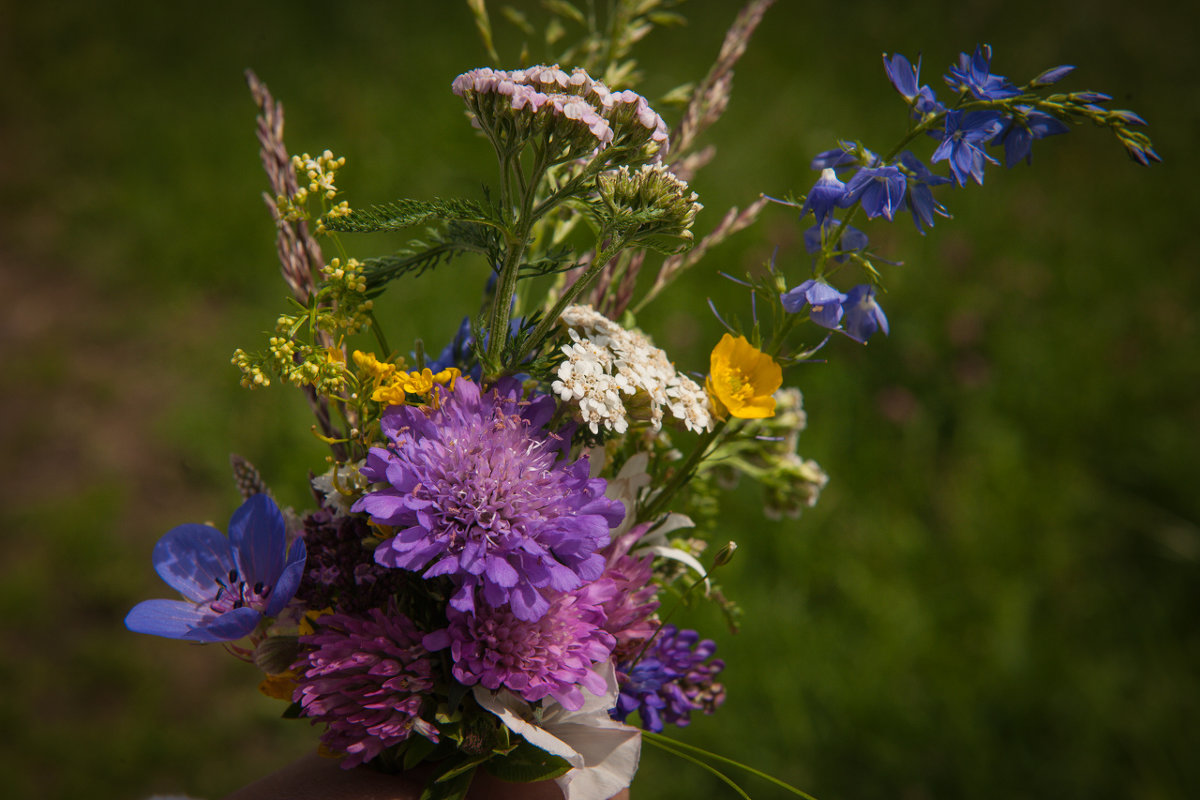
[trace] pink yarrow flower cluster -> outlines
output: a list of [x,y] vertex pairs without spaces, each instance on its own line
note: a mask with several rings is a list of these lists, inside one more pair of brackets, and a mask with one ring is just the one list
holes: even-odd
[[[533,115],[541,113],[566,119],[585,127],[594,138],[599,149],[614,145],[637,145],[651,141],[661,153],[667,151],[668,139],[666,123],[649,105],[645,98],[630,90],[614,92],[578,67],[569,73],[556,66],[539,65],[520,70],[509,71],[480,68],[459,75],[452,83],[452,91],[466,101],[481,126],[490,128],[492,120],[485,118],[503,111],[527,112]],[[490,107],[485,100],[503,98],[507,109]]]

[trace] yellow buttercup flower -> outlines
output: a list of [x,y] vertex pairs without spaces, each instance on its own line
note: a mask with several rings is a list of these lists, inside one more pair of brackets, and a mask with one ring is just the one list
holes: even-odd
[[774,415],[776,402],[773,395],[782,384],[782,368],[772,358],[754,347],[742,335],[736,338],[726,333],[711,353],[710,373],[706,381],[706,389],[719,413],[743,419],[766,418]]

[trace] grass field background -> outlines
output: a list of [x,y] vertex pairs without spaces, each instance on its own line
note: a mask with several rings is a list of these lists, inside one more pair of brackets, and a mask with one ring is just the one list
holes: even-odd
[[[863,348],[841,339],[788,379],[804,391],[810,424],[801,447],[833,476],[821,503],[799,521],[764,522],[754,486],[732,494],[718,535],[742,546],[724,581],[747,612],[742,632],[730,636],[711,612],[690,620],[719,640],[729,704],[679,735],[767,770],[826,800],[1039,797],[1185,798],[1200,792],[1200,492],[1200,340],[1195,240],[1199,65],[1188,29],[1165,0],[1137,3],[933,2],[916,5],[851,0],[837,5],[780,1],[738,69],[731,108],[710,134],[719,158],[693,182],[706,207],[697,224],[706,231],[728,205],[808,189],[810,156],[846,136],[886,150],[902,130],[904,109],[882,73],[880,52],[924,53],[924,79],[933,85],[960,50],[991,42],[996,70],[1020,82],[1060,62],[1079,65],[1067,88],[1104,90],[1148,119],[1164,165],[1139,169],[1103,131],[1090,129],[1038,143],[1032,167],[989,170],[986,183],[943,196],[954,216],[922,238],[906,222],[867,229],[881,249],[906,263],[886,275],[892,334]],[[120,620],[137,600],[165,595],[149,565],[152,542],[176,523],[211,520],[223,527],[237,501],[226,460],[235,451],[256,463],[284,501],[305,502],[304,474],[323,457],[298,393],[241,391],[228,354],[257,343],[283,301],[253,133],[254,110],[241,71],[253,67],[287,107],[287,142],[294,152],[332,149],[349,160],[339,182],[351,203],[477,194],[493,167],[448,87],[454,75],[485,62],[464,4],[394,3],[2,3],[0,7],[0,187],[0,391],[6,500],[0,507],[0,730],[0,795],[27,798],[113,800],[171,791],[213,799],[313,747],[317,735],[255,691],[256,672],[219,651],[126,633]],[[720,330],[704,298],[733,296],[718,274],[756,268],[778,247],[778,264],[798,283],[807,269],[793,212],[771,209],[757,227],[717,250],[641,320],[682,368],[702,371]],[[473,306],[482,268],[465,264],[398,287],[388,324],[393,340],[442,341]],[[689,27],[652,34],[640,51],[650,98],[703,75],[737,6],[694,1]],[[716,780],[649,750],[633,791],[636,798],[733,797]],[[380,252],[389,241],[369,239],[359,254]],[[755,798],[780,795],[749,779]]]

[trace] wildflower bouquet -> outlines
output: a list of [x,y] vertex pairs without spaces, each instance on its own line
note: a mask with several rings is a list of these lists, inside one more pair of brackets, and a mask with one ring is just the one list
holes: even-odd
[[[694,749],[659,735],[697,712],[712,713],[725,699],[714,642],[670,622],[677,605],[702,597],[737,615],[712,575],[734,555],[733,542],[713,548],[699,535],[727,484],[744,473],[764,485],[766,514],[795,516],[816,502],[828,476],[796,451],[805,416],[798,390],[782,387],[784,370],[808,359],[836,335],[864,343],[889,323],[877,300],[881,259],[852,221],[909,215],[922,233],[948,212],[934,193],[982,179],[998,147],[1009,167],[1029,158],[1033,142],[1087,120],[1110,128],[1136,160],[1158,159],[1133,112],[1104,108],[1105,94],[1051,90],[1072,68],[1058,66],[1019,86],[991,72],[989,47],[962,54],[945,76],[950,98],[941,101],[904,55],[884,56],[885,73],[909,108],[899,143],[881,155],[858,142],[843,142],[812,160],[821,175],[806,195],[729,209],[698,241],[692,229],[702,206],[687,182],[714,156],[700,138],[727,107],[732,70],[771,1],[751,0],[734,22],[707,77],[675,93],[684,109],[672,126],[637,92],[632,48],[654,25],[677,20],[660,2],[617,2],[607,28],[562,2],[546,34],[562,65],[473,69],[449,86],[496,157],[498,171],[481,198],[408,199],[353,209],[336,184],[344,158],[289,154],[283,143],[283,110],[263,84],[250,75],[283,275],[293,297],[262,348],[233,354],[245,387],[291,384],[306,395],[330,460],[311,480],[313,507],[281,510],[250,463],[233,459],[243,500],[224,533],[208,525],[184,524],[168,532],[153,549],[154,568],[185,599],[143,601],[125,619],[133,631],[199,642],[218,642],[265,673],[260,690],[289,704],[285,714],[320,725],[323,751],[347,768],[428,769],[427,798],[462,797],[479,769],[509,781],[555,780],[568,798],[608,798],[630,785],[644,740],[692,760]],[[730,319],[705,371],[676,366],[636,325],[652,301],[723,239],[751,225],[771,203],[794,207],[813,224],[803,235],[811,267],[769,265],[735,282],[748,291],[750,323]],[[484,259],[492,271],[486,286],[463,293],[464,318],[456,336],[437,352],[392,346],[375,298],[421,273],[466,258]],[[408,232],[425,227],[394,253],[361,259],[346,254],[351,234]],[[482,2],[470,2],[494,62],[490,21]],[[853,270],[866,280],[842,292],[833,280]],[[572,19],[584,29],[578,43],[560,45]]]

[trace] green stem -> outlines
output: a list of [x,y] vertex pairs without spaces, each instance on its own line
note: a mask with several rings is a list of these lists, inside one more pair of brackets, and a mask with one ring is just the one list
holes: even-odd
[[512,190],[506,176],[509,169],[516,170],[523,188],[520,206],[507,239],[507,252],[501,269],[489,327],[487,349],[488,360],[493,365],[498,365],[507,343],[513,298],[518,280],[521,262],[528,244],[531,228],[537,217],[533,209],[535,195],[547,166],[546,153],[539,149],[534,156],[534,161],[529,179],[525,181],[521,173],[519,160],[509,158],[502,166],[502,175],[506,177],[502,188],[502,197],[506,209],[512,207],[511,198],[506,196]]
[[806,800],[817,800],[813,796],[781,780],[750,766],[737,761],[686,743],[669,738],[664,735],[647,731],[643,731],[642,735],[644,740],[663,749],[679,751],[689,751],[734,767],[738,768],[788,791]]
[[686,460],[667,485],[663,487],[650,503],[640,510],[637,517],[639,521],[649,520],[665,509],[671,499],[690,479],[696,468],[708,453],[710,447],[723,432],[728,420],[718,420],[710,431],[704,433]]
[[752,800],[749,794],[743,789],[731,778],[713,766],[691,755],[681,748],[673,747],[678,743],[665,737],[659,738],[659,735],[648,731],[643,731],[642,736],[645,741],[661,750],[693,764],[709,772],[733,789],[744,800]]
[[[524,359],[538,348],[567,306],[574,302],[582,292],[586,290],[611,259],[621,252],[625,245],[624,240],[618,239],[608,247],[598,250],[595,258],[582,275],[562,294],[549,312],[545,315],[520,347],[513,360],[513,364],[520,364]],[[601,238],[605,237],[602,231]]]

